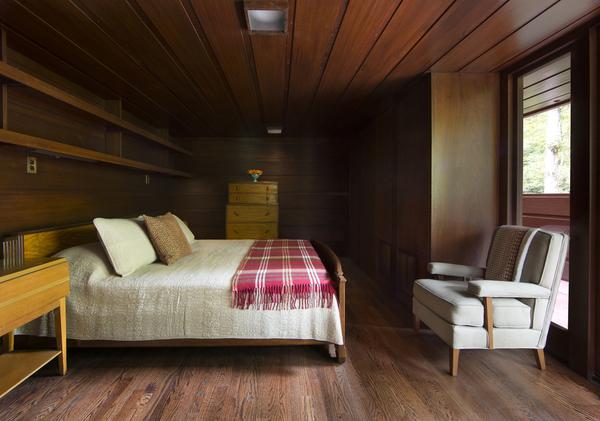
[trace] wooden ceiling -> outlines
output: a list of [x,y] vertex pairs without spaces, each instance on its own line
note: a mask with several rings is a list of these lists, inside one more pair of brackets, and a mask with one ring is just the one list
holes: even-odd
[[248,136],[265,134],[266,127],[282,125],[286,134],[318,133],[339,128],[339,121],[347,121],[376,98],[394,92],[416,76],[425,72],[483,72],[498,71],[600,13],[600,0],[288,0],[288,31],[280,35],[250,34],[245,28],[242,2],[233,0],[0,0],[0,23],[9,30],[8,45],[106,99],[121,98],[126,111],[180,135],[195,136]]

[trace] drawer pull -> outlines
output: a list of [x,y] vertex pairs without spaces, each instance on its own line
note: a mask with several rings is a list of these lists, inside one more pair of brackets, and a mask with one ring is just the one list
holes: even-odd
[[234,216],[239,216],[239,214],[238,213],[234,211],[234,213],[233,211]]
[[271,212],[267,211],[264,216],[268,216],[271,214],[269,213]]

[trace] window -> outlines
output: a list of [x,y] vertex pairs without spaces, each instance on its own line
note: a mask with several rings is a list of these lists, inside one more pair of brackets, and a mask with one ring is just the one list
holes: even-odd
[[570,102],[557,107],[525,116],[523,120],[523,194],[569,194],[570,187]]

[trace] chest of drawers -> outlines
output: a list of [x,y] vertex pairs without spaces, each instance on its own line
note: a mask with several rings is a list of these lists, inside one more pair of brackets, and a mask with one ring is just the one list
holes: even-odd
[[278,186],[276,182],[235,182],[229,184],[228,204],[226,211],[226,234],[228,239],[269,239],[278,238],[278,221],[279,217],[278,206]]

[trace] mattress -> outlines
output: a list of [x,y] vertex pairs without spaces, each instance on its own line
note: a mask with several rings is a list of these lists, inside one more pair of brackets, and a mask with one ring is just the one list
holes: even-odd
[[[308,339],[343,344],[343,339],[337,301],[335,299],[331,308],[319,308],[284,310],[243,310],[232,307],[231,280],[251,244],[252,240],[197,240],[192,243],[193,253],[169,266],[159,263],[150,264],[125,277],[115,276],[99,242],[71,248],[56,254],[69,260],[71,276],[71,293],[67,301],[67,336],[72,339],[133,341],[175,339]],[[21,328],[17,333],[53,336],[53,317],[51,313]]]

